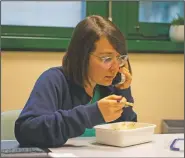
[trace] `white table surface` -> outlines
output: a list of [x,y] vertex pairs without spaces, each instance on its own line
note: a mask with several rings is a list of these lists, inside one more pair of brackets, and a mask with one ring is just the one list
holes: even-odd
[[[153,141],[148,143],[127,147],[116,147],[97,144],[96,141],[95,137],[79,137],[71,139],[69,139],[63,147],[55,148],[49,148],[52,153],[62,154],[72,154],[78,157],[184,157],[184,151],[171,151],[169,147],[173,140],[177,138],[184,138],[184,134],[154,134],[153,139]],[[64,156],[67,157],[66,155]]]

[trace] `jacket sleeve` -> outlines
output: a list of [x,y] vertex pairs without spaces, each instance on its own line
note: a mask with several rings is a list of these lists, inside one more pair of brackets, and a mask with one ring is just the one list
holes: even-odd
[[[129,106],[130,107],[125,107],[123,108],[123,112],[120,118],[119,118],[114,122],[129,121],[137,122],[137,114],[134,112],[133,107]],[[114,94],[119,95],[121,95],[126,98],[128,102],[134,103],[134,100],[131,93],[131,87],[130,87],[126,89],[119,89],[115,88],[114,90]]]
[[[65,95],[63,84],[60,80],[61,80],[54,71],[50,71],[48,70],[40,76],[35,85],[26,104],[21,113],[19,117],[16,121],[14,130],[17,141],[23,146],[31,146],[46,147],[46,148],[50,147],[54,147],[61,146],[70,138],[79,136],[83,134],[86,128],[91,128],[96,125],[104,122],[103,118],[98,108],[97,103],[91,104],[87,106],[81,105],[69,110],[65,110],[59,109],[59,95]],[[69,107],[73,107],[70,104]]]

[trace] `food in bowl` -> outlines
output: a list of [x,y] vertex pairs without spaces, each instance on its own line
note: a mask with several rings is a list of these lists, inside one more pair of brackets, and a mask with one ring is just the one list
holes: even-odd
[[113,124],[111,125],[111,129],[116,130],[124,130],[135,129],[136,128],[135,123],[136,122],[130,123],[123,123],[125,122],[118,124]]

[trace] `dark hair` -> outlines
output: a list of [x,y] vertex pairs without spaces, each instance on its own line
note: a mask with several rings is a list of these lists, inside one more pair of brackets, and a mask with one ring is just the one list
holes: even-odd
[[[123,55],[127,55],[127,51],[125,39],[122,33],[121,32],[112,22],[105,18],[97,15],[93,15],[85,18],[85,19],[78,23],[76,27],[73,32],[71,40],[67,51],[63,58],[63,66],[64,72],[69,80],[83,87],[84,85],[84,81],[88,81],[88,69],[89,59],[90,53],[94,51],[95,49],[95,42],[99,40],[101,36],[105,36],[117,52]],[[131,72],[130,62],[129,64],[130,70]]]

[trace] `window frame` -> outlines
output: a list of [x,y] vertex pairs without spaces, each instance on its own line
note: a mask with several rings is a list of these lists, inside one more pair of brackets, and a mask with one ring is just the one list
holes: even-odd
[[[2,25],[1,28],[1,42],[2,50],[14,50],[12,51],[20,50],[43,51],[41,50],[48,51],[66,51],[74,28],[49,27],[12,26]],[[158,39],[154,38],[150,40],[142,37],[138,34],[132,34],[133,30],[133,26],[138,23],[136,23],[138,19],[138,2],[129,1],[112,1],[112,17],[113,21],[118,27],[125,36],[127,41],[128,47],[128,52],[148,52],[153,53],[157,52],[172,53],[184,53],[184,43],[178,43],[172,42],[168,39]],[[100,15],[106,17],[109,15],[108,9],[109,5],[109,1],[86,1],[86,6],[85,10],[86,12],[86,16],[93,15]],[[161,24],[161,32],[165,32],[165,31],[169,30],[169,26]],[[147,26],[143,22],[142,26],[143,30]],[[150,24],[153,25],[153,28],[158,27],[157,25]],[[133,17],[131,18],[127,17]]]
[[[139,1],[135,2],[128,3],[128,16],[131,16],[132,14],[132,18],[130,19],[128,19],[128,25],[131,27],[128,27],[128,31],[129,39],[135,39],[135,38],[143,40],[166,40],[164,41],[170,40],[169,37],[169,32],[170,24],[168,23],[155,23],[139,22]],[[138,31],[135,27],[136,27],[139,26],[139,27]]]
[[[115,1],[117,2],[113,2],[112,10],[113,18],[113,22],[120,28],[121,32],[125,35],[128,45],[128,51],[131,52],[148,52],[153,53],[157,52],[170,53],[184,53],[184,43],[178,43],[170,41],[169,34],[170,24],[164,23],[149,23],[139,22],[139,2],[133,1]],[[135,25],[136,27],[139,23],[140,29],[138,33],[134,27]],[[161,36],[157,36],[158,34],[160,32]],[[133,18],[128,18],[128,17],[132,17]],[[153,31],[153,30],[157,30],[158,31]],[[142,30],[143,34],[141,32]]]

